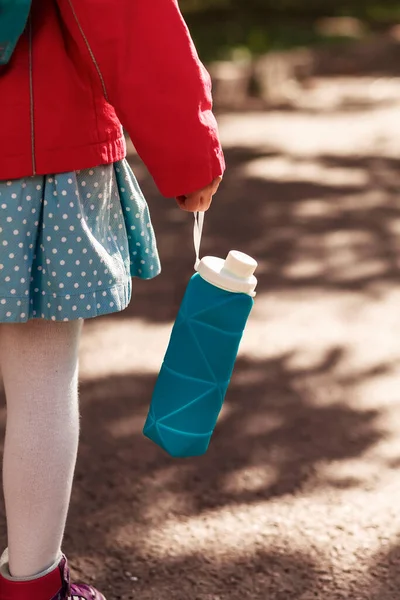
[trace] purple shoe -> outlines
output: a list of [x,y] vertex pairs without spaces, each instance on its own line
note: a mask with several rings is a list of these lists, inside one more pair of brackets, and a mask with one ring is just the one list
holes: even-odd
[[67,561],[64,555],[58,566],[49,573],[38,579],[27,581],[12,581],[0,574],[0,600],[106,600],[104,596],[94,588],[88,585],[82,584],[70,584],[70,573]]

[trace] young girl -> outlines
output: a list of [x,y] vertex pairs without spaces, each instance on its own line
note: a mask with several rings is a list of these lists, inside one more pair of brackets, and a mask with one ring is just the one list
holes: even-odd
[[90,586],[70,584],[68,565],[61,548],[78,446],[79,420],[77,388],[78,372],[78,348],[82,320],[125,309],[131,297],[131,277],[152,278],[160,271],[154,235],[145,201],[125,159],[126,150],[121,122],[125,127],[163,195],[176,197],[181,208],[188,211],[207,210],[225,167],[211,106],[210,80],[199,60],[175,0],[33,0],[29,21],[9,64],[0,70],[0,359],[7,401],[7,421],[3,474],[9,544],[0,564],[0,600],[104,600],[104,596]]

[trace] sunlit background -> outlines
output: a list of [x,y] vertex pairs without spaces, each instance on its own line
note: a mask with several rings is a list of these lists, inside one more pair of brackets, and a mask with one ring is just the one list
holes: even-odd
[[259,291],[220,422],[207,457],[183,462],[170,459],[141,435],[152,389],[184,289],[193,269],[192,221],[169,200],[162,199],[130,144],[128,154],[151,206],[164,272],[153,283],[136,282],[132,306],[123,314],[87,322],[81,352],[82,445],[66,543],[76,574],[90,573],[110,599],[172,600],[398,600],[400,583],[400,2],[289,0],[182,0],[181,5],[214,82],[215,104],[228,165],[225,181],[206,220],[203,252],[224,256],[233,247],[249,253],[259,261]]

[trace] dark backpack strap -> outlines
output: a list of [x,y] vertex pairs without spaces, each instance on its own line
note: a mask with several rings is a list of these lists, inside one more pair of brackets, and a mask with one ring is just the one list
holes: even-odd
[[8,63],[12,55],[20,37],[25,29],[31,8],[32,0],[0,0],[0,65],[4,65]]

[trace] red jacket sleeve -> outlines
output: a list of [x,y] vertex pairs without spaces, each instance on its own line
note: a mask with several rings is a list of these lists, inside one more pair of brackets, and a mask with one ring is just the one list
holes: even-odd
[[201,189],[223,173],[225,165],[216,122],[213,115],[210,78],[200,61],[176,0],[58,0],[61,15],[67,20],[75,19],[77,27],[96,63],[108,98],[163,195],[178,196]]

